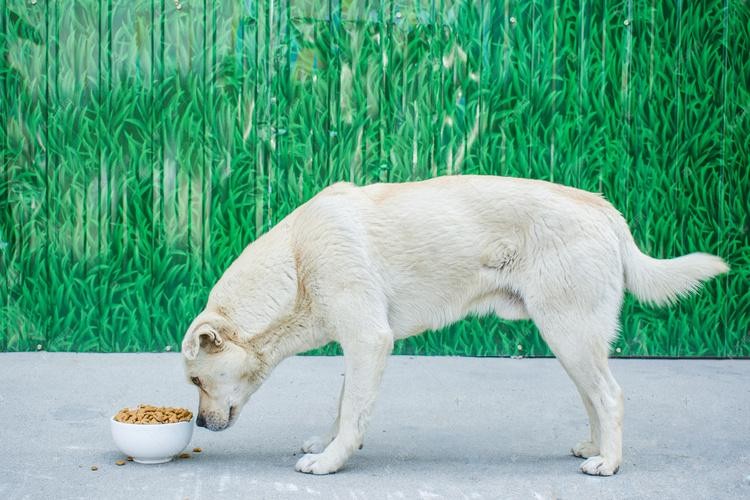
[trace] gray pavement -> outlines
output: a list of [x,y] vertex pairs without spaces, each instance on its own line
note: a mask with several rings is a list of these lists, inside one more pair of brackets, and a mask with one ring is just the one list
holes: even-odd
[[163,465],[113,464],[121,457],[110,438],[108,418],[120,408],[142,402],[196,408],[197,392],[184,381],[179,354],[0,354],[0,498],[197,499],[248,498],[330,499],[641,498],[750,498],[750,361],[664,360],[612,360],[612,368],[626,396],[624,462],[619,474],[609,478],[588,477],[578,472],[580,460],[568,454],[569,448],[588,433],[585,413],[573,385],[554,359],[529,359],[392,357],[363,447],[338,474],[327,476],[308,476],[293,471],[303,440],[328,428],[334,416],[343,370],[342,358],[298,357],[284,361],[247,405],[235,427],[221,433],[196,429],[190,447],[200,446],[204,452]]

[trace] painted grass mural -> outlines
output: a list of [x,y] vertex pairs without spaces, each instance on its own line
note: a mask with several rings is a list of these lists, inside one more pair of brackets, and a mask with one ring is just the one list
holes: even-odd
[[[2,103],[2,176],[0,180],[0,350],[158,351],[177,348],[187,325],[204,303],[211,285],[246,245],[326,185],[341,180],[364,183],[421,179],[443,174],[486,173],[546,179],[602,193],[624,213],[641,248],[663,258],[700,250],[722,255],[734,270],[709,284],[701,295],[668,310],[649,309],[626,299],[622,335],[612,348],[615,356],[749,356],[750,345],[750,6],[744,1],[668,2],[641,0],[595,2],[407,0],[400,1],[110,0],[2,0],[0,59]],[[467,320],[448,329],[398,343],[396,353],[478,355],[550,355],[530,322],[507,323],[488,318]],[[318,352],[338,352],[334,344]]]

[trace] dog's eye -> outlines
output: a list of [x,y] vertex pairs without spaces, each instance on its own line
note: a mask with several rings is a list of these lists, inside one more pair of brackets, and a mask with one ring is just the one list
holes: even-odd
[[200,379],[196,377],[192,377],[191,380],[192,383],[197,386],[200,387],[201,385]]

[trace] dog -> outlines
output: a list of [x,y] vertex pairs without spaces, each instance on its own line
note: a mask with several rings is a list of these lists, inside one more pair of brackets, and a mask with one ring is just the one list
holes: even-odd
[[608,351],[618,332],[621,305],[626,288],[642,301],[665,306],[698,289],[703,281],[730,270],[721,258],[699,252],[667,260],[650,258],[639,250],[622,215],[600,195],[548,182],[504,177],[459,175],[414,182],[358,186],[340,183],[327,187],[246,248],[211,289],[206,306],[189,327],[181,344],[187,377],[200,391],[197,425],[216,432],[232,426],[248,399],[282,359],[336,340],[344,353],[345,373],[337,417],[328,435],[307,440],[295,468],[302,473],[325,474],[337,472],[362,444],[364,432],[394,340],[445,327],[469,315],[494,315],[511,320],[530,318],[579,391],[590,422],[590,437],[572,448],[572,454],[585,459],[579,469],[588,475],[615,475],[622,462],[623,393],[608,368]]

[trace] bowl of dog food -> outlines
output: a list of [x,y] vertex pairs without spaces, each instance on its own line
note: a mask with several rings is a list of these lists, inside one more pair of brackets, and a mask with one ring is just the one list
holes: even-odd
[[142,404],[135,408],[123,408],[111,420],[111,432],[114,441],[119,450],[136,462],[144,464],[157,464],[171,461],[174,457],[182,452],[191,440],[193,431],[193,415],[189,410],[181,408],[163,407]]

